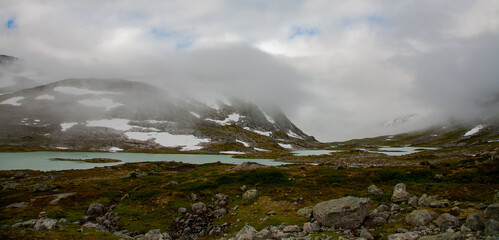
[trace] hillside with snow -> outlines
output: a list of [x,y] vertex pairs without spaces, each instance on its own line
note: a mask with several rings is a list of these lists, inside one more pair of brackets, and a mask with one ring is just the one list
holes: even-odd
[[251,102],[235,98],[220,97],[220,99],[197,99],[191,96],[173,97],[161,89],[145,83],[114,79],[68,79],[57,82],[0,95],[0,146],[20,146],[47,149],[94,150],[105,151],[191,151],[214,152],[251,152],[296,149],[313,146],[317,142],[314,138],[304,133],[297,127],[277,107],[259,106]]

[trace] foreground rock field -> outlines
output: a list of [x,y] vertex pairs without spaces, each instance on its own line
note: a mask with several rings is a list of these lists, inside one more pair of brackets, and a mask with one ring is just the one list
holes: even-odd
[[[292,164],[279,167],[266,167],[255,164],[228,165],[218,163],[199,165],[184,164],[176,162],[145,162],[82,170],[54,171],[47,172],[23,170],[11,171],[0,171],[0,239],[391,239],[499,239],[499,165],[495,156],[497,146],[491,145],[477,149],[444,150],[431,154],[427,153],[411,156],[394,158],[394,162],[406,162],[381,166],[366,164],[370,159],[363,159],[364,165],[352,164],[342,160],[340,164],[334,156],[329,164],[325,156],[320,157],[320,165]],[[313,161],[314,157],[304,158],[303,162]]]

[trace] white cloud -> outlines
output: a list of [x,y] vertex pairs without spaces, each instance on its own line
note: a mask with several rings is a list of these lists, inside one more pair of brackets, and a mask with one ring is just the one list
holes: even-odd
[[[366,1],[362,0],[342,1],[315,0],[309,1],[230,1],[218,0],[197,2],[181,1],[149,1],[145,3],[133,1],[24,1],[7,0],[0,3],[0,29],[2,53],[23,58],[28,66],[37,71],[40,79],[55,80],[68,77],[119,77],[147,81],[188,91],[201,91],[211,86],[247,98],[256,98],[274,102],[283,109],[299,127],[322,140],[336,140],[410,130],[430,125],[451,116],[468,119],[488,112],[497,105],[497,79],[499,74],[495,65],[499,60],[490,49],[495,49],[499,40],[499,2],[494,0],[476,1],[461,0],[427,1]],[[414,122],[404,128],[390,129],[382,128],[383,123],[408,114],[416,114]],[[5,25],[14,16],[16,20],[17,28],[8,30]],[[297,28],[303,32],[296,36]]]

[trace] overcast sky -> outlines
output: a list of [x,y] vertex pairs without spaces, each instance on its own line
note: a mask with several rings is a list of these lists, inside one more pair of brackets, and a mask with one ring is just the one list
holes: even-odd
[[[499,0],[473,0],[335,1],[331,0],[233,1],[204,0],[200,1],[120,1],[106,0],[58,1],[0,0],[0,53],[22,58],[32,71],[27,74],[40,81],[54,81],[69,77],[118,77],[147,81],[170,88],[202,90],[208,86],[240,96],[273,102],[280,107],[299,128],[323,141],[330,141],[390,134],[418,129],[452,119],[471,121],[499,114]],[[388,122],[402,117],[410,120],[407,124],[396,126],[384,126]]]

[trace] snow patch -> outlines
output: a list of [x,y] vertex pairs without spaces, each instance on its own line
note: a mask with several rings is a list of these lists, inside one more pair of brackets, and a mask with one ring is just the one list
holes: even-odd
[[78,95],[87,95],[91,94],[93,95],[112,94],[119,94],[115,92],[103,91],[96,91],[88,89],[72,87],[63,87],[59,86],[54,88],[54,91],[60,92],[65,94]]
[[465,137],[474,135],[480,131],[484,128],[485,128],[485,125],[479,125],[475,127],[464,134]]
[[107,151],[112,152],[114,152],[123,151],[123,149],[116,147],[112,147]]
[[291,137],[301,139],[303,140],[304,138],[294,132],[293,132],[290,130],[288,130],[287,135]]
[[246,127],[242,128],[248,131],[251,131],[258,134],[266,136],[269,136],[270,137],[272,133],[273,132],[267,131],[261,131],[249,128],[250,127]]
[[23,105],[17,101],[19,101],[24,99],[24,97],[20,96],[18,97],[14,97],[6,100],[0,103],[1,104],[9,104],[14,106],[18,106]]
[[277,143],[283,148],[288,149],[293,149],[293,146],[290,144]]
[[107,111],[111,110],[113,108],[124,105],[124,104],[114,102],[113,100],[106,98],[102,98],[100,99],[93,99],[95,100],[87,99],[78,101],[80,104],[91,107],[104,107],[106,110]]
[[163,146],[168,147],[182,147],[182,150],[186,151],[191,150],[198,150],[202,148],[202,146],[197,146],[202,143],[210,142],[210,139],[198,138],[192,135],[173,135],[169,133],[163,132],[145,133],[147,132],[126,132],[125,135],[130,139],[142,141],[146,141],[150,139],[154,140],[157,143]]
[[235,141],[242,144],[246,147],[250,147],[250,144],[247,143],[243,141],[237,140]]
[[191,114],[196,117],[199,118],[200,118],[200,115],[197,113],[191,111],[190,114]]
[[47,95],[41,95],[35,98],[37,100],[53,100],[56,98],[52,95],[51,95],[45,94]]
[[61,128],[61,131],[66,131],[70,128],[78,124],[77,122],[70,122],[68,123],[62,123],[60,124]]
[[271,124],[276,124],[276,123],[273,118],[269,116],[269,115],[262,111],[264,115],[268,122],[273,123]]
[[103,119],[99,120],[91,120],[87,121],[86,125],[89,127],[104,127],[114,129],[120,131],[127,131],[133,128],[133,126],[129,125],[130,120],[126,119]]
[[258,148],[253,148],[257,151],[264,152],[270,152],[270,150]]
[[228,116],[226,119],[222,120],[216,120],[207,118],[204,120],[208,121],[211,121],[216,123],[220,125],[228,125],[233,122],[238,122],[241,116],[237,113],[233,113],[229,115]]
[[65,150],[69,149],[66,147],[56,147],[56,149]]
[[223,151],[219,153],[224,154],[229,154],[233,155],[240,154],[247,154],[244,152],[230,151]]

